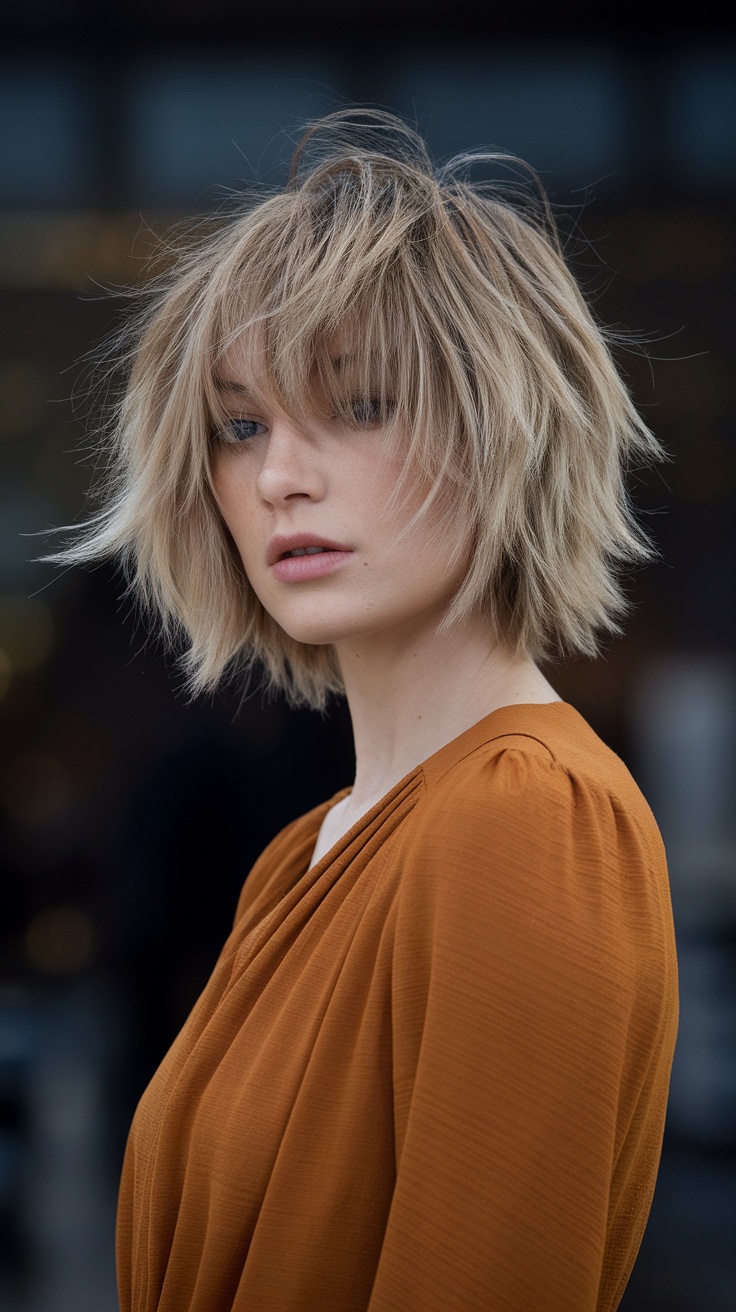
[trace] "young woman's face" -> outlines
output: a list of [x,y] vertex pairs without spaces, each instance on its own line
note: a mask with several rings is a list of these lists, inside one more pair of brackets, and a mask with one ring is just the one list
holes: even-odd
[[307,644],[340,644],[357,638],[382,637],[413,641],[424,631],[434,631],[454,598],[467,568],[468,544],[458,554],[456,541],[443,526],[439,499],[414,523],[410,522],[427,494],[420,480],[407,480],[397,507],[388,507],[403,466],[403,452],[386,453],[386,434],[378,404],[363,396],[354,400],[361,425],[355,430],[326,415],[300,424],[273,405],[257,399],[245,355],[230,351],[218,373],[218,383],[230,422],[214,439],[213,478],[218,505],[240,555],[248,580],[264,607],[291,637]]

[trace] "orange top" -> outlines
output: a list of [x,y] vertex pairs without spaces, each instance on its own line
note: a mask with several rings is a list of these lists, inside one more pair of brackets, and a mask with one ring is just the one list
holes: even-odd
[[132,1127],[122,1179],[117,1227],[121,1312],[578,1312],[616,1308],[645,1229],[658,1166],[677,1013],[675,950],[664,853],[653,817],[627,770],[568,704],[508,706],[485,718],[404,778],[309,871],[307,866],[328,802],[288,826],[266,849],[244,885],[235,922],[209,983],[141,1101]]

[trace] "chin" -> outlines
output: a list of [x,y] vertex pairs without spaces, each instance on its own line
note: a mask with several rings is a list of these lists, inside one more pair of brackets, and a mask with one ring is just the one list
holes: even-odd
[[319,613],[296,616],[292,615],[284,616],[274,615],[276,621],[288,636],[299,643],[318,646],[333,646],[345,641],[366,636],[371,630],[372,626],[363,615],[359,618],[354,615],[326,615],[322,606]]
[[281,629],[294,641],[307,645],[321,646],[332,645],[346,636],[345,626],[329,620],[323,615],[295,617],[291,616],[282,616],[270,612]]
[[354,631],[347,631],[341,627],[316,623],[312,625],[289,624],[280,626],[288,636],[297,642],[309,646],[333,646],[355,635]]

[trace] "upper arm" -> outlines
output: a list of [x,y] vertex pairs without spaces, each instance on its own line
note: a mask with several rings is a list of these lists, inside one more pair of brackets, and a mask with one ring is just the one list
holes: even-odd
[[652,1043],[639,999],[647,954],[656,953],[656,911],[644,870],[621,870],[622,854],[635,840],[625,820],[551,762],[512,751],[459,772],[428,801],[431,817],[407,854],[398,917],[393,985],[394,1085],[397,1173],[394,1203],[371,1308],[525,1308],[596,1309],[609,1221],[612,1181],[637,1051]]

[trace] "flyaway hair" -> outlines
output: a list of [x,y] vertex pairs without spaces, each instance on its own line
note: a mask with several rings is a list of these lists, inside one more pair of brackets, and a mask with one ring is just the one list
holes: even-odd
[[[242,340],[258,363],[258,389],[298,420],[325,406],[348,425],[355,424],[355,398],[380,396],[389,417],[387,440],[402,441],[408,469],[426,474],[429,502],[442,491],[448,544],[455,526],[472,529],[472,560],[445,624],[480,610],[506,647],[538,658],[559,653],[595,653],[601,636],[617,632],[627,606],[618,579],[621,569],[652,554],[646,537],[633,516],[626,491],[626,470],[659,457],[660,447],[637,413],[606,341],[566,264],[547,203],[512,194],[504,184],[468,180],[475,163],[503,162],[505,156],[465,155],[435,170],[420,137],[392,115],[352,110],[331,115],[313,125],[298,148],[288,188],[252,198],[182,249],[150,290],[125,342],[126,385],[106,431],[107,471],[100,488],[101,507],[54,558],[70,562],[119,557],[138,596],[160,615],[165,633],[183,645],[191,689],[213,688],[226,672],[258,666],[295,700],[318,706],[342,685],[332,649],[295,642],[268,615],[252,591],[216,505],[212,483],[213,439],[225,418],[215,378],[225,351]],[[335,365],[336,340],[350,366]]]

